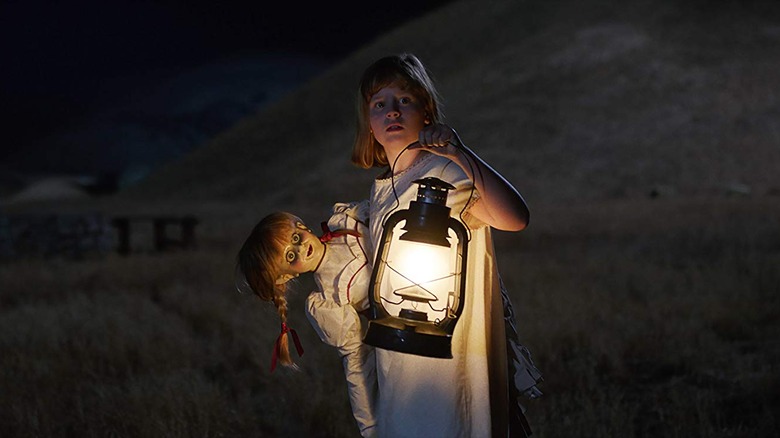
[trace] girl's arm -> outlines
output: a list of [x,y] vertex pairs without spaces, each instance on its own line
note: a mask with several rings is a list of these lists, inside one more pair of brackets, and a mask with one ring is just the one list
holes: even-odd
[[447,125],[431,125],[420,131],[419,139],[420,147],[432,153],[449,158],[460,167],[473,182],[480,195],[480,200],[471,207],[470,214],[496,229],[508,231],[520,231],[528,225],[530,214],[526,204],[519,192],[504,178],[479,157],[470,149],[464,145],[455,131]]

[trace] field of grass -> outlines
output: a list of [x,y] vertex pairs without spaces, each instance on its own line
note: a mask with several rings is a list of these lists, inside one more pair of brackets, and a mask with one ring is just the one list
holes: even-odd
[[[587,436],[648,436],[711,437],[776,436],[780,428],[777,418],[780,411],[780,269],[780,202],[767,198],[621,200],[589,205],[543,205],[534,207],[531,228],[519,234],[496,233],[498,260],[516,310],[521,337],[545,376],[542,399],[524,403],[536,437]],[[332,437],[358,436],[349,407],[337,352],[321,343],[304,317],[303,300],[312,283],[302,279],[292,301],[291,324],[298,330],[306,350],[298,371],[283,369],[268,373],[273,342],[278,332],[278,319],[271,305],[236,293],[232,287],[234,255],[252,219],[213,216],[202,224],[198,251],[101,257],[78,261],[54,260],[21,260],[0,265],[0,429],[0,437],[115,436],[299,436]]]
[[776,368],[780,358],[780,270],[780,231],[777,208],[768,201],[755,203],[742,200],[697,200],[626,202],[596,205],[580,209],[561,208],[549,210],[548,221],[537,224],[537,231],[527,233],[520,252],[502,261],[519,265],[522,273],[509,281],[524,334],[546,376],[546,399],[530,404],[529,415],[542,436],[775,436],[778,430],[777,415],[780,410],[780,383]]

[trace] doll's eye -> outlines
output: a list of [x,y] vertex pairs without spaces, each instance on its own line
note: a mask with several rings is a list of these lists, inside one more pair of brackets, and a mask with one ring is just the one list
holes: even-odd
[[285,255],[286,260],[288,263],[292,263],[296,258],[296,254],[292,251],[287,251]]
[[294,233],[292,237],[292,242],[293,244],[297,244],[301,242],[301,235],[297,233]]

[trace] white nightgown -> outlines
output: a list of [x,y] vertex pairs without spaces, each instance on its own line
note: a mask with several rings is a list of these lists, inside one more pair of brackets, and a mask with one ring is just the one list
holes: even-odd
[[[471,233],[467,265],[467,294],[462,314],[457,323],[452,338],[452,359],[430,358],[376,348],[378,385],[377,430],[381,437],[473,437],[506,436],[508,396],[506,340],[500,284],[496,265],[490,227],[470,215],[467,208],[462,216]],[[370,210],[371,254],[375,255],[382,232],[382,222],[390,212],[408,208],[410,201],[415,200],[418,187],[413,181],[425,177],[436,177],[453,185],[456,189],[449,192],[447,204],[451,209],[451,216],[458,218],[465,204],[476,202],[479,195],[475,190],[470,199],[472,183],[458,165],[447,159],[421,150],[414,164],[393,178],[376,179],[371,189]],[[393,184],[398,197],[399,205],[393,192]]]

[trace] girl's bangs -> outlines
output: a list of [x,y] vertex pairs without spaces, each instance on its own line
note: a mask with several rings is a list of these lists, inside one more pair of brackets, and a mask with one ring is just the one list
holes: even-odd
[[375,72],[375,74],[371,80],[367,81],[366,86],[363,91],[363,95],[366,101],[369,101],[373,95],[383,88],[393,85],[397,85],[402,89],[418,94],[422,87],[418,84],[411,81],[409,77],[394,69],[388,69]]

